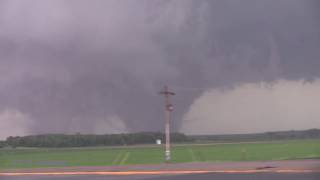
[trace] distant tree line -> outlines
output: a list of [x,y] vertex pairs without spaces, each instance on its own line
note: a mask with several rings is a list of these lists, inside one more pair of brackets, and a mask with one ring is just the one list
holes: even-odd
[[308,129],[310,130],[306,130],[296,131],[295,130],[289,131],[267,132],[266,133],[244,134],[240,134],[218,135],[198,135],[190,136],[188,137],[196,141],[200,141],[227,142],[238,142],[259,141],[263,141],[284,140],[305,139],[320,139],[320,129]]
[[[0,148],[5,146],[16,147],[76,147],[99,146],[121,146],[141,144],[155,144],[156,139],[160,139],[164,144],[164,134],[159,132],[143,132],[139,133],[121,134],[99,135],[77,134],[72,135],[60,134],[48,134],[40,135],[8,137],[5,141],[0,141]],[[219,135],[193,135],[187,136],[181,133],[171,133],[171,141],[174,143],[201,142],[239,142],[262,141],[287,140],[302,139],[320,139],[320,129],[309,129],[311,130],[297,131],[285,131],[271,132],[251,134],[241,134]]]
[[2,148],[6,146],[6,142],[4,141],[0,141],[0,148]]
[[[21,136],[12,137],[8,137],[4,143],[12,147],[75,147],[98,146],[121,146],[125,145],[146,144],[155,144],[157,139],[164,140],[164,133],[144,132],[141,133],[122,134],[100,135],[96,135],[76,134],[72,135],[60,134],[51,134],[37,135],[27,136],[19,137]],[[186,142],[191,140],[185,135],[180,133],[171,133],[171,141],[176,143],[181,142]]]

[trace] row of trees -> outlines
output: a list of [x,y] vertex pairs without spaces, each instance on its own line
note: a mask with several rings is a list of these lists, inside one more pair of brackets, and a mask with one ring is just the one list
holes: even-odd
[[268,132],[264,133],[246,134],[241,134],[221,135],[199,135],[191,136],[188,138],[192,138],[193,140],[200,141],[205,141],[226,142],[236,142],[257,141],[267,141],[280,140],[301,139],[316,139],[320,138],[320,129],[308,129],[310,130],[306,130],[294,131],[295,130],[289,131]]
[[6,146],[6,142],[4,141],[0,141],[0,148],[2,148]]
[[[28,136],[18,137],[20,136],[12,137],[8,137],[5,143],[12,147],[75,147],[98,146],[120,146],[124,145],[145,144],[154,144],[158,138],[159,139],[164,140],[164,133],[143,132],[141,133],[122,134],[100,135],[91,135],[77,134],[73,135],[59,134],[52,134],[38,135]],[[171,142],[185,142],[190,141],[186,135],[179,133],[171,133]]]
[[[143,132],[141,133],[122,134],[100,135],[93,135],[77,134],[73,135],[59,134],[51,134],[28,136],[18,137],[20,136],[13,137],[9,137],[4,141],[0,141],[0,148],[5,146],[18,147],[75,147],[98,146],[118,146],[140,144],[154,144],[157,139],[164,140],[164,134],[159,132]],[[320,139],[320,129],[309,129],[311,130],[299,131],[288,131],[272,132],[252,134],[219,135],[205,135],[187,136],[181,133],[171,133],[171,141],[175,143],[195,141],[202,142],[200,141],[223,142],[237,142],[273,140],[303,139],[310,139],[315,138]]]

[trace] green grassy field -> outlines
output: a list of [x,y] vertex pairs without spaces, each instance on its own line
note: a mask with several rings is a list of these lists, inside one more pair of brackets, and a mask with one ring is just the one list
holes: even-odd
[[[112,148],[108,147],[84,148],[40,149],[4,149],[0,150],[0,168],[4,169],[17,168],[50,167],[73,166],[97,166],[118,165],[141,164],[155,164],[164,162],[164,154],[162,146],[144,147],[139,146],[135,147]],[[199,162],[210,161],[214,162],[225,161],[247,161],[270,160],[307,159],[305,158],[320,158],[320,140],[296,140],[294,141],[264,142],[258,143],[224,144],[219,144],[195,145],[191,144],[187,145],[177,145],[172,148],[172,163],[187,162]]]

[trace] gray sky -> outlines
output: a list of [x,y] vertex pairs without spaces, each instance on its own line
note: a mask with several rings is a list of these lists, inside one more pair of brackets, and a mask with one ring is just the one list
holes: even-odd
[[[163,129],[163,100],[157,93],[165,83],[169,85],[178,93],[173,102],[176,106],[173,125],[174,129],[189,133],[221,133],[252,132],[285,129],[320,128],[320,115],[315,111],[303,111],[303,107],[317,108],[311,97],[320,97],[317,90],[320,64],[320,3],[316,0],[243,0],[239,1],[227,0],[82,0],[1,0],[0,8],[0,139],[9,135],[18,135],[40,133],[108,133],[146,131],[158,131]],[[284,99],[291,91],[287,85],[300,90],[290,98],[290,105],[275,106],[275,101],[265,102],[269,98]],[[235,112],[251,110],[259,112],[249,117],[241,116],[236,120],[249,127],[239,130],[232,120],[240,116]],[[245,108],[240,104],[244,96],[251,102]],[[255,92],[266,91],[266,93],[239,95],[243,88],[245,92]],[[215,116],[216,108],[231,115]],[[259,123],[270,117],[274,118],[267,126]],[[300,108],[301,113],[297,115],[290,113],[292,108]],[[215,102],[216,92],[220,92],[220,103]],[[266,104],[257,107],[259,97]],[[292,122],[281,126],[277,122]],[[260,87],[260,83],[265,83],[268,88]],[[247,86],[253,87],[246,91]],[[235,107],[230,108],[229,103]]]

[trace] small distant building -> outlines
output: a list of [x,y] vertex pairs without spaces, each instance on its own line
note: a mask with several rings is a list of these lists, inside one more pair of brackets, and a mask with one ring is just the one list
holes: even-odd
[[157,139],[156,142],[157,145],[161,145],[161,139]]

